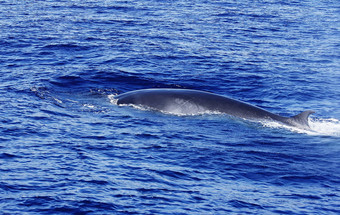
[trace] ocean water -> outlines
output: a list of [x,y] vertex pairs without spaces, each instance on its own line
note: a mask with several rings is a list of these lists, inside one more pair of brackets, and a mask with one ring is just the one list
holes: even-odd
[[[24,1],[2,0],[0,6],[0,214],[328,214],[340,214],[340,1],[274,1],[270,0],[240,1],[229,0],[211,1],[199,0],[133,1],[60,1],[46,0]],[[300,130],[273,123],[252,122],[214,113],[181,116],[114,104],[114,95],[137,89],[164,87],[203,90],[241,100],[284,116],[291,116],[306,110],[317,111],[310,118],[311,131]]]

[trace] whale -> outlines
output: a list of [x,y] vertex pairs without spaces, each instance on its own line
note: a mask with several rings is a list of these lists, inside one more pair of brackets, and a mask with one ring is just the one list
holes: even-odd
[[274,121],[286,125],[306,130],[311,130],[308,121],[309,115],[316,112],[309,110],[304,111],[294,116],[290,117],[281,116],[270,112],[261,108],[242,101],[205,91],[188,89],[164,88],[154,88],[152,89],[146,89],[136,90],[120,94],[113,97],[116,99],[117,105],[131,105],[161,112],[178,114],[183,115],[201,114],[209,112],[210,113],[220,113],[248,120],[261,121],[259,122],[268,121]]

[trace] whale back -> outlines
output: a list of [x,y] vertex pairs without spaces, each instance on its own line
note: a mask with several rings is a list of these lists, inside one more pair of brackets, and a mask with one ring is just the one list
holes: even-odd
[[143,90],[138,90],[125,93],[116,96],[118,106],[122,104],[141,106],[154,110],[170,113],[181,115],[200,114],[210,112],[224,113],[228,115],[235,116],[243,119],[264,121],[271,120],[277,121],[285,124],[303,129],[310,130],[308,123],[308,116],[315,112],[309,110],[292,117],[283,117],[267,111],[263,109],[244,102],[204,91],[180,89],[145,89]]
[[182,115],[183,114],[197,114],[213,112],[214,113],[224,113],[229,115],[247,119],[275,118],[274,114],[252,105],[236,100],[223,96],[203,91],[182,89],[146,89],[144,90],[139,90],[128,92],[117,96],[114,98],[118,99],[117,104],[131,104],[140,106],[155,110]]

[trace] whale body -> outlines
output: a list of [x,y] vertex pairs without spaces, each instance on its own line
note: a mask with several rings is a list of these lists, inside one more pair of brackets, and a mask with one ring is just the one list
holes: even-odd
[[308,123],[308,118],[310,114],[314,113],[314,111],[308,110],[301,113],[295,116],[289,117],[284,117],[267,111],[263,109],[244,102],[208,92],[198,90],[157,88],[158,89],[145,89],[132,91],[115,96],[118,105],[136,105],[153,110],[178,114],[198,114],[207,112],[207,111],[215,113],[221,113],[249,120],[266,121],[276,121],[291,126],[303,129],[310,130]]

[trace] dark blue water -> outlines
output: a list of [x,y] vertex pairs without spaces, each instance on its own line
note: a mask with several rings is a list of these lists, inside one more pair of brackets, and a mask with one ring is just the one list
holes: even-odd
[[[0,214],[340,214],[340,1],[235,1],[231,0],[211,1],[198,0],[188,1],[75,1],[5,1],[0,2]],[[273,123],[250,122],[217,114],[178,116],[116,105],[112,95],[138,89],[161,87],[194,89],[207,91],[241,100],[287,117],[309,109],[317,111],[310,120],[311,131],[298,130]]]

